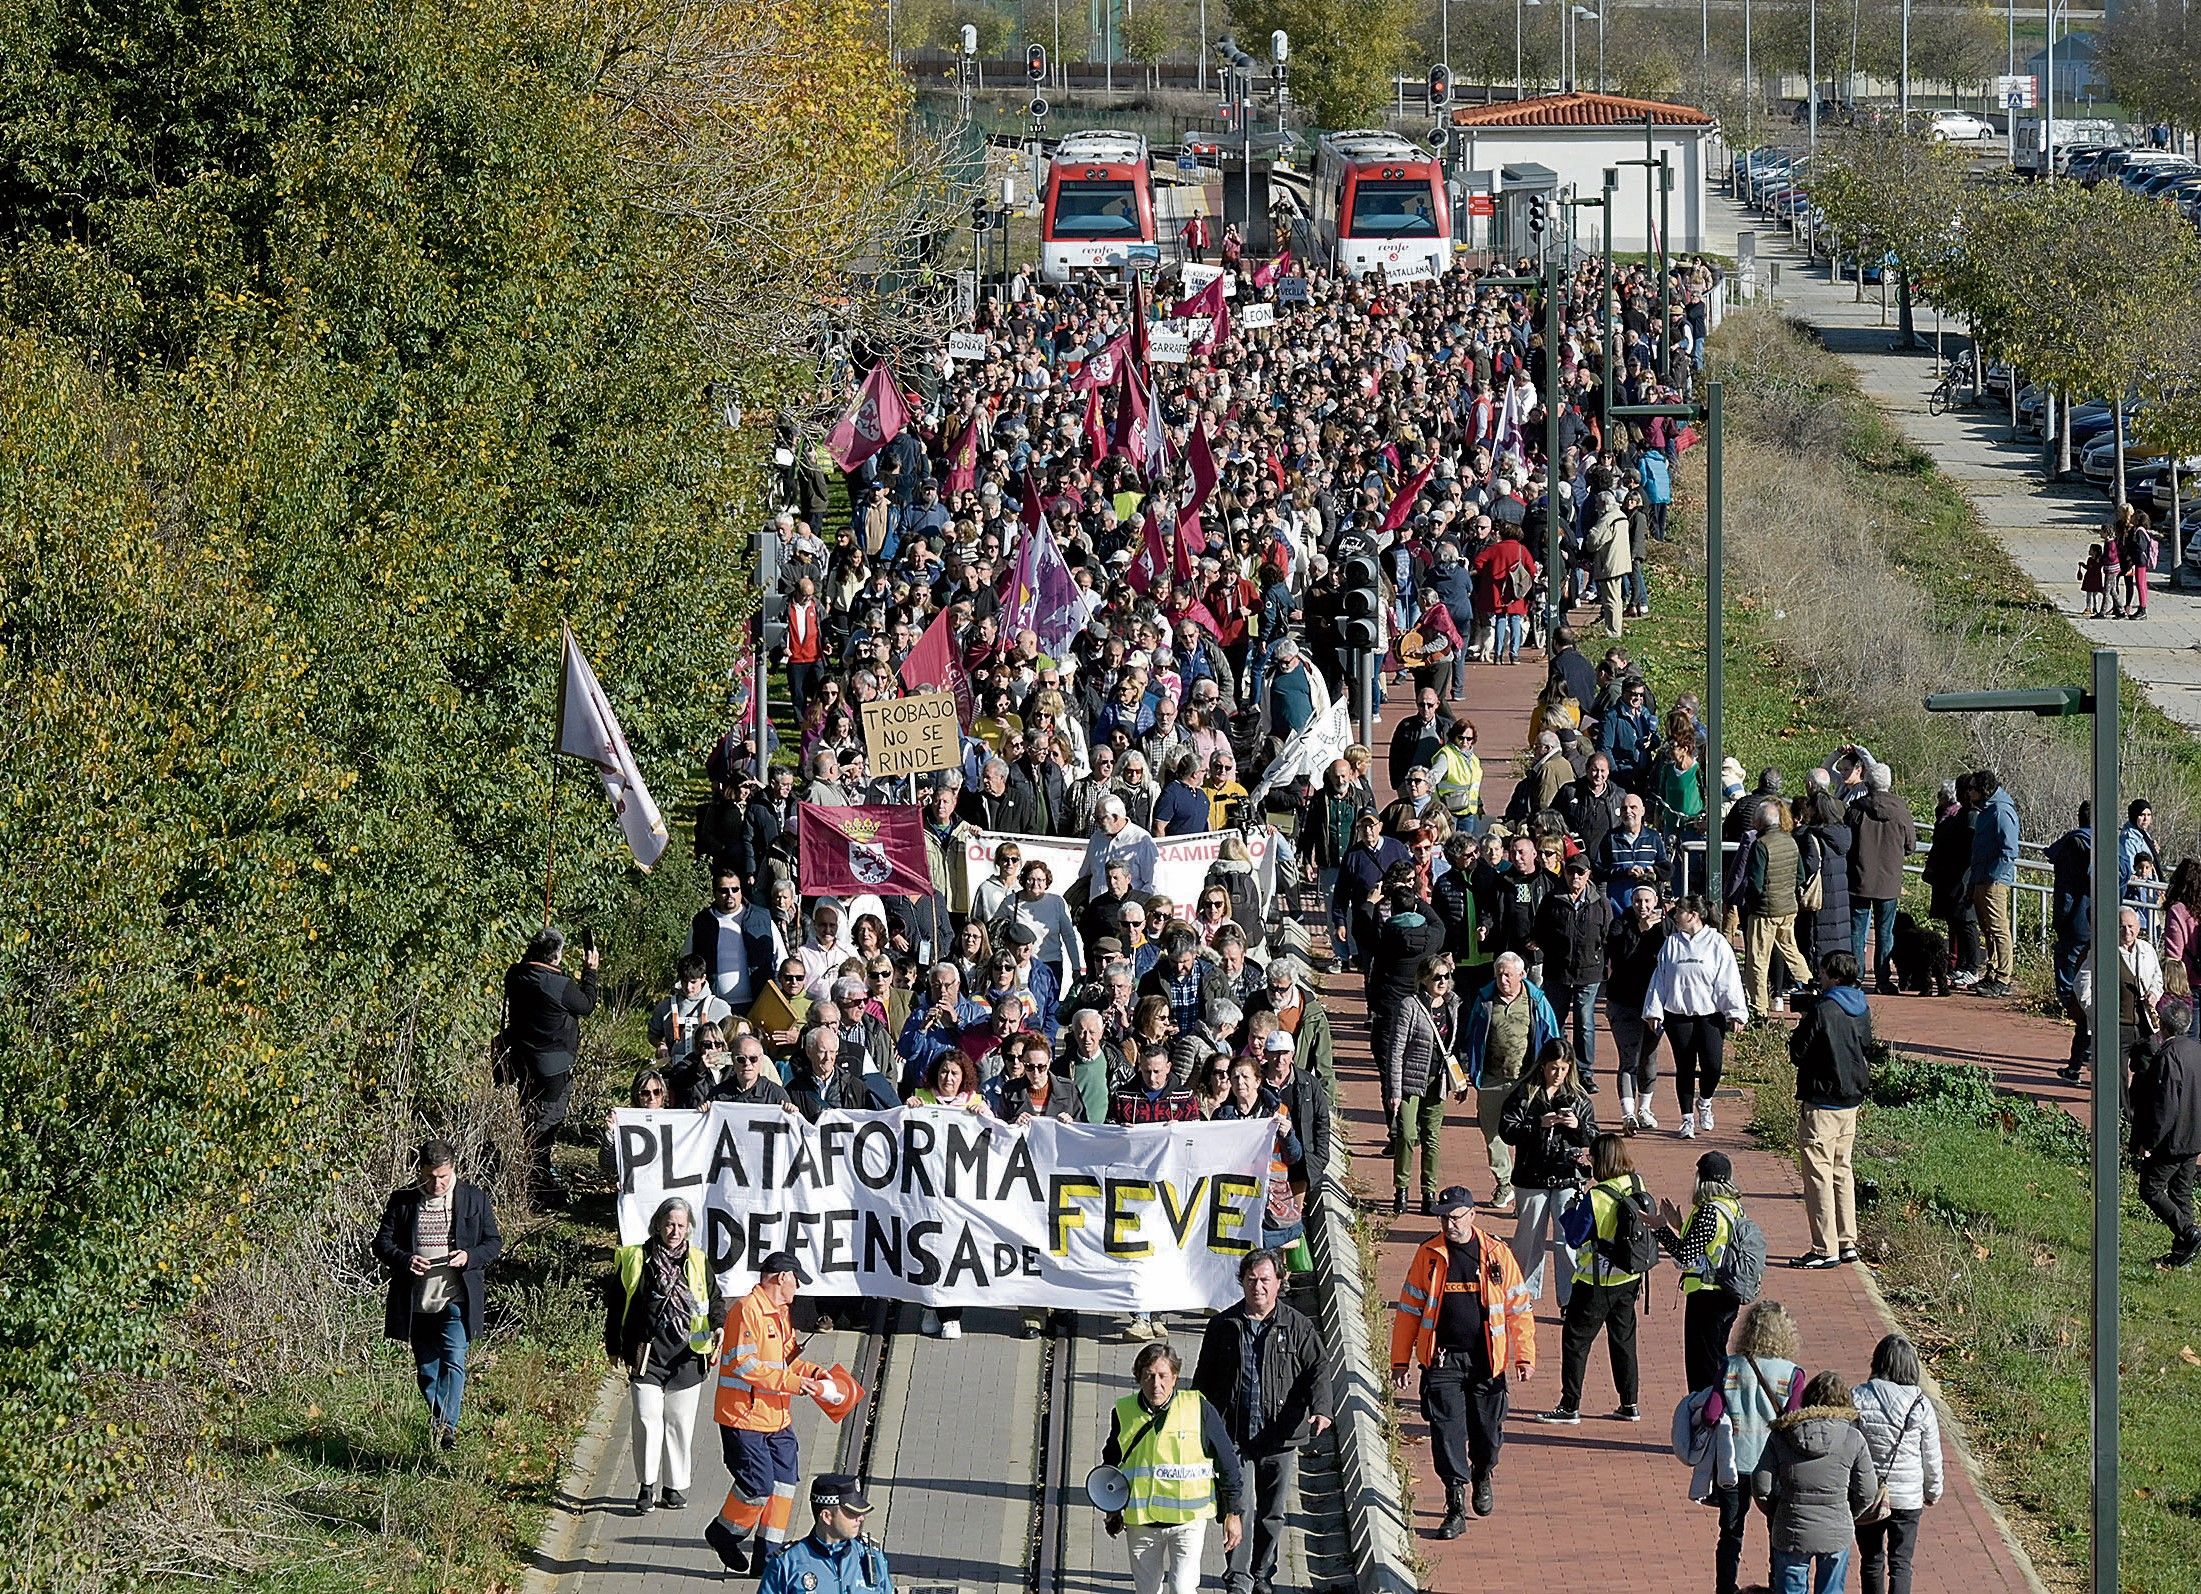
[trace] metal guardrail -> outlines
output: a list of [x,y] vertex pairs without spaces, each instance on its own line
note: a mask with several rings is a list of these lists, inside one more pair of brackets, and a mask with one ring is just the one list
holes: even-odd
[[[2018,878],[2013,885],[2013,929],[2030,943],[2047,944],[2053,937],[2053,866],[2045,859],[2043,844],[2021,842],[2017,864]],[[2140,915],[2144,934],[2159,947],[2164,919],[2163,907],[2167,881],[2138,879],[2129,882],[2121,905],[2135,909]],[[1701,892],[1706,840],[1699,838],[1681,842],[1677,890],[1680,895]],[[1922,849],[1905,862],[1905,874],[1923,880],[1924,857]],[[1722,841],[1723,867],[1738,849],[1736,842]],[[1930,822],[1919,828],[1930,833]]]

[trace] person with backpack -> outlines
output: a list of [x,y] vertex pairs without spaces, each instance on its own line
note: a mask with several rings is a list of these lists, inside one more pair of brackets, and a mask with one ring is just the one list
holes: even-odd
[[1801,1341],[1797,1324],[1779,1301],[1759,1300],[1744,1312],[1734,1345],[1711,1391],[1694,1415],[1702,1429],[1726,1423],[1736,1477],[1731,1484],[1713,1483],[1706,1499],[1719,1513],[1719,1533],[1715,1557],[1715,1594],[1737,1594],[1741,1554],[1752,1501],[1751,1477],[1761,1460],[1776,1419],[1799,1408],[1806,1379],[1800,1365]]
[[1875,1346],[1870,1379],[1851,1391],[1868,1452],[1880,1478],[1880,1494],[1857,1520],[1857,1542],[1863,1594],[1910,1594],[1912,1563],[1922,1511],[1940,1499],[1944,1483],[1938,1416],[1932,1399],[1923,1391],[1920,1363],[1914,1345],[1901,1334],[1888,1334]]
[[1793,1263],[1797,1267],[1822,1269],[1859,1261],[1852,1159],[1859,1109],[1869,1088],[1871,1019],[1855,956],[1838,950],[1820,961],[1820,995],[1808,1003],[1788,1043],[1795,1069],[1799,1122],[1798,1145],[1811,1249]]
[[1724,1153],[1707,1152],[1698,1159],[1693,1204],[1686,1218],[1672,1201],[1661,1201],[1659,1242],[1680,1266],[1685,1300],[1684,1346],[1687,1387],[1693,1391],[1708,1388],[1717,1380],[1725,1363],[1728,1338],[1741,1308],[1756,1298],[1762,1285],[1767,1256],[1764,1233],[1743,1211],[1730,1160]]
[[1624,1422],[1640,1422],[1635,1314],[1645,1276],[1657,1262],[1656,1209],[1642,1183],[1625,1139],[1611,1132],[1598,1135],[1591,1148],[1593,1182],[1563,1219],[1564,1239],[1577,1252],[1571,1293],[1562,1317],[1562,1385],[1559,1405],[1539,1417],[1546,1424],[1579,1425],[1581,1393],[1590,1350],[1600,1330],[1605,1330],[1619,1405],[1613,1416]]

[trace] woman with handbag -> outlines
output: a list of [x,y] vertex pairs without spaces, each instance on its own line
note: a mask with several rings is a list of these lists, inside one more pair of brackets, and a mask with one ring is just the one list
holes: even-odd
[[1870,1379],[1851,1391],[1866,1445],[1882,1482],[1877,1498],[1856,1521],[1863,1594],[1910,1594],[1913,1560],[1922,1510],[1942,1497],[1944,1479],[1938,1418],[1933,1401],[1920,1387],[1922,1376],[1915,1346],[1899,1333],[1882,1338],[1874,1353]]
[[1840,1375],[1824,1370],[1806,1385],[1801,1407],[1778,1418],[1751,1482],[1756,1497],[1772,1505],[1772,1594],[1843,1594],[1857,1520],[1878,1497],[1880,1480],[1858,1424],[1859,1414]]

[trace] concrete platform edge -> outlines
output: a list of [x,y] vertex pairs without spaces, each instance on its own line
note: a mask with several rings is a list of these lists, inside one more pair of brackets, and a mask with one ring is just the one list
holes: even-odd
[[522,1586],[524,1594],[568,1594],[580,1584],[578,1564],[594,1540],[593,1522],[601,1517],[584,1508],[606,1450],[612,1439],[626,1390],[626,1379],[615,1371],[605,1374],[593,1409],[571,1453]]
[[1364,1594],[1409,1594],[1418,1587],[1410,1554],[1403,1488],[1392,1463],[1385,1432],[1386,1380],[1372,1353],[1363,1305],[1370,1283],[1363,1275],[1348,1199],[1334,1179],[1327,1181],[1308,1212],[1308,1233],[1316,1270],[1320,1328],[1335,1366],[1336,1426],[1347,1520],[1358,1589]]

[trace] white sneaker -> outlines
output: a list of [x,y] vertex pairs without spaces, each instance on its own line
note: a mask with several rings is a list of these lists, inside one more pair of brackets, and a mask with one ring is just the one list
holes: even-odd
[[942,1322],[940,1326],[940,1337],[946,1340],[959,1340],[962,1336],[962,1326],[960,1320],[950,1319]]
[[1715,1126],[1715,1119],[1712,1104],[1708,1098],[1700,1101],[1697,1111],[1698,1128],[1703,1131],[1711,1131]]
[[1950,976],[1950,983],[1958,987],[1969,988],[1976,985],[1980,982],[1981,977],[1977,972],[1959,970]]
[[921,1314],[921,1333],[928,1337],[941,1337],[943,1333],[943,1324],[937,1310],[927,1308]]
[[1643,1128],[1655,1130],[1661,1127],[1650,1106],[1646,1103],[1641,1103],[1638,1107],[1636,1116],[1639,1124]]
[[1132,1318],[1127,1330],[1127,1337],[1136,1341],[1151,1341],[1155,1336],[1154,1324],[1150,1317],[1141,1316]]
[[1694,1139],[1697,1133],[1695,1115],[1688,1115],[1683,1118],[1678,1131],[1680,1137],[1684,1139]]

